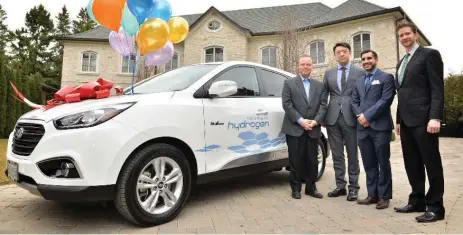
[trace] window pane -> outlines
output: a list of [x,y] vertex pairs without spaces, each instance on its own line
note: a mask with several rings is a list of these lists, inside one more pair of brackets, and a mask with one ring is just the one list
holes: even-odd
[[221,48],[215,48],[215,53],[219,54],[223,54],[223,49]]
[[213,62],[213,54],[209,55],[210,54],[206,54],[205,61],[206,63]]
[[354,39],[354,58],[360,58],[361,48],[361,43],[360,41],[356,42]]
[[313,43],[311,44],[310,45],[310,55],[312,59],[313,64],[317,64],[318,63],[317,50],[317,43]]
[[262,63],[265,65],[269,65],[269,56],[267,55],[263,55],[262,58]]
[[220,81],[227,80],[236,81],[238,89],[237,93],[232,96],[259,96],[259,90],[258,86],[257,77],[253,68],[245,67],[238,68],[234,68],[229,70],[218,77],[215,81]]
[[209,55],[214,53],[214,48],[208,48],[210,49],[206,49],[206,54]]
[[176,54],[173,56],[172,63],[172,69],[177,69],[178,67],[178,57]]
[[223,54],[216,54],[215,61],[216,62],[223,62]]
[[354,43],[360,42],[360,35],[356,35],[355,37],[354,35]]
[[323,41],[318,43],[318,58],[317,56],[318,63],[325,63],[325,54],[324,43]]
[[265,89],[268,95],[268,96],[272,96],[281,97],[282,91],[283,86],[284,82],[287,78],[283,76],[276,73],[264,70],[262,70],[262,81]]
[[368,40],[369,42],[370,38],[370,34],[364,34],[363,33],[362,38],[363,41]]
[[92,72],[96,72],[96,66],[97,60],[96,56],[97,57],[96,53],[91,53],[90,62],[89,70]]
[[265,57],[263,56],[268,56],[269,54],[269,48],[266,48],[262,49],[262,56]]
[[274,46],[272,49],[271,47],[270,54],[270,66],[275,67],[276,67],[276,58],[277,60],[276,56],[277,58],[276,53],[276,49]]

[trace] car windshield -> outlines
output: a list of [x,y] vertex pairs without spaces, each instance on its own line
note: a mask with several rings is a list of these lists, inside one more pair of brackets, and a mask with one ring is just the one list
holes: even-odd
[[[134,85],[134,94],[138,94],[157,93],[165,92],[178,91],[186,89],[203,76],[218,66],[218,64],[201,64],[199,65],[193,65],[180,68],[164,73],[154,76]],[[131,94],[131,86],[128,86],[124,92],[124,94]]]

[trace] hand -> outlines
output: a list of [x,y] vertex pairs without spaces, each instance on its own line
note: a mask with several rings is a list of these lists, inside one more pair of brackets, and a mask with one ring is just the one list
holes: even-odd
[[400,136],[400,124],[396,124],[396,126],[395,130],[397,135]]
[[440,127],[441,123],[437,120],[430,120],[428,123],[427,128],[427,132],[430,133],[434,134],[439,132],[440,131]]
[[364,127],[368,127],[370,125],[369,123],[363,114],[360,114],[357,119],[362,126]]
[[318,123],[314,120],[310,120],[310,124],[311,128],[312,128],[318,125]]
[[300,125],[306,130],[310,130],[312,129],[311,125],[311,121],[307,119],[304,119],[301,123]]

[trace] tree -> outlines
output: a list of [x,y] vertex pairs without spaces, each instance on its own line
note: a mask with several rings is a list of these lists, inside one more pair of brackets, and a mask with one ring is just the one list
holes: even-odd
[[97,25],[96,23],[92,21],[85,8],[81,8],[78,14],[77,19],[78,20],[73,20],[73,34],[75,34],[87,31],[96,27]]
[[6,46],[8,41],[8,33],[9,31],[7,26],[5,22],[6,22],[7,18],[7,14],[6,13],[2,7],[2,5],[0,5],[0,53],[5,51]]
[[[69,13],[66,7],[66,5],[64,5],[61,12],[60,12],[56,18],[57,21],[55,37],[62,37],[70,34],[71,32],[71,21],[69,15]],[[53,58],[55,72],[57,75],[58,81],[60,80],[62,72],[62,66],[63,54],[64,48],[62,44],[58,42],[54,42],[56,43],[54,47],[53,48],[54,53]],[[61,82],[58,82],[58,87],[60,83]]]
[[459,74],[455,73],[451,73],[445,80],[444,87],[444,105],[446,112],[446,121],[451,123],[459,121],[463,121],[463,71]]

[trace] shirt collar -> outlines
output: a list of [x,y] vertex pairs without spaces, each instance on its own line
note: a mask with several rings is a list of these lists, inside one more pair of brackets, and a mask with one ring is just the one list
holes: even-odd
[[[303,77],[302,75],[299,75],[303,82],[306,78]],[[307,76],[307,79],[309,81],[310,83],[311,77],[312,76],[309,76],[308,78]]]
[[[378,68],[375,68],[372,72],[371,74],[372,76],[375,75],[375,74],[378,70]],[[365,77],[370,73],[366,72],[364,73]]]
[[[351,62],[350,62],[345,66],[344,67],[348,70],[349,70],[351,66]],[[338,70],[342,70],[341,69],[343,66],[339,64],[338,65]]]
[[413,55],[417,49],[418,49],[419,45],[418,43],[415,43],[411,50],[409,51],[411,52],[407,52],[410,54],[410,57],[413,56]]

